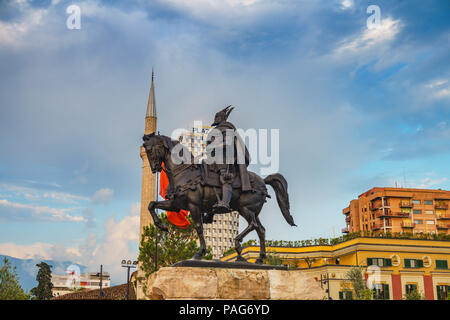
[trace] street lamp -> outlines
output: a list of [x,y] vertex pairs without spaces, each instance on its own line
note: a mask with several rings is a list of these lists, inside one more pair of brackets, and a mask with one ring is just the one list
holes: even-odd
[[104,292],[102,290],[103,271],[103,267],[101,264],[100,268],[100,272],[95,275],[98,277],[100,277],[100,282],[99,284],[100,288],[99,295],[99,299],[103,299],[101,298],[104,296]]
[[126,260],[122,260],[121,263],[122,267],[123,267],[127,268],[127,292],[126,297],[128,301],[129,299],[129,287],[130,273],[130,269],[132,268],[136,268],[138,263],[137,261]]

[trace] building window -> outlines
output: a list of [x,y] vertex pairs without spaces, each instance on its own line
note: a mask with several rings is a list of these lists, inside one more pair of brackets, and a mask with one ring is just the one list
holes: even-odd
[[405,268],[422,268],[423,266],[423,261],[418,259],[404,259],[404,262]]
[[375,284],[375,288],[373,290],[373,295],[374,299],[379,300],[389,300],[389,285],[387,284]]
[[391,259],[383,258],[367,258],[367,264],[368,266],[375,265],[381,267],[388,267],[392,266],[392,261]]
[[426,224],[429,225],[434,225],[435,221],[433,220],[426,220]]
[[421,200],[412,200],[412,203],[416,205],[420,205],[421,204]]
[[339,294],[339,299],[342,300],[351,300],[353,299],[352,295],[352,291],[347,291],[348,290],[344,291],[340,291]]
[[448,269],[448,264],[447,260],[436,260],[436,269]]
[[424,203],[426,205],[433,205],[433,200],[425,200]]
[[414,220],[414,223],[419,225],[423,224],[423,220],[417,219],[418,220]]
[[447,299],[450,286],[448,285],[438,285],[437,287],[436,285],[437,293],[437,300],[445,300]]
[[432,210],[424,210],[425,215],[426,214],[430,214],[430,215],[434,214],[434,211]]
[[417,284],[406,284],[405,289],[405,293],[408,294],[413,293],[411,292],[417,291]]
[[422,210],[420,210],[414,209],[413,212],[415,214],[422,214]]

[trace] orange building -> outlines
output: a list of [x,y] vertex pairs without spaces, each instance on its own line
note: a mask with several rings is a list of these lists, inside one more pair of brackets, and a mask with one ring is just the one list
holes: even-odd
[[343,209],[347,226],[341,231],[344,233],[349,233],[365,231],[399,233],[439,233],[450,234],[450,191],[441,190],[402,188],[383,188],[375,187],[362,194],[356,199],[352,200],[347,208]]

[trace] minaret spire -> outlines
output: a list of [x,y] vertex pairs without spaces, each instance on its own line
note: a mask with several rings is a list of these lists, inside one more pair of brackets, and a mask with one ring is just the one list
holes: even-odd
[[[141,241],[145,226],[153,225],[153,220],[150,215],[148,210],[149,202],[157,200],[156,189],[156,175],[151,172],[151,170],[145,149],[142,145],[140,148],[140,155],[142,159],[142,182],[141,197],[140,220],[140,239]],[[146,113],[145,120],[145,134],[148,135],[157,131],[157,124],[156,107],[154,87],[154,72],[152,67],[152,77]],[[143,290],[143,286],[138,282],[137,297],[141,298],[145,297]],[[138,275],[143,277],[145,276],[140,267]]]
[[154,72],[152,67],[152,78],[149,96],[147,108],[146,117],[156,117],[156,105],[154,89]]

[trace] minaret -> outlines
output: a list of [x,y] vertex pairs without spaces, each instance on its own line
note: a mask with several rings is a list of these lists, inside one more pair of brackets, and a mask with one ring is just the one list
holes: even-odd
[[[140,223],[140,235],[139,239],[141,240],[144,226],[147,226],[153,223],[153,221],[148,210],[148,204],[156,199],[156,175],[152,173],[144,147],[142,145],[139,152],[143,162],[142,171],[142,183],[141,200]],[[145,120],[145,134],[150,134],[157,131],[157,125],[156,106],[154,88],[154,73],[152,69],[152,78],[149,96]]]

